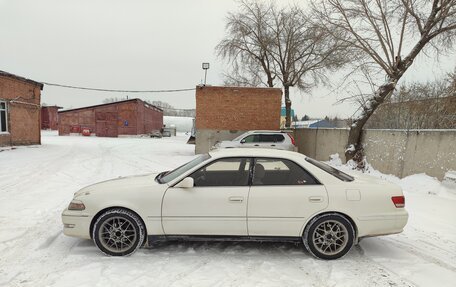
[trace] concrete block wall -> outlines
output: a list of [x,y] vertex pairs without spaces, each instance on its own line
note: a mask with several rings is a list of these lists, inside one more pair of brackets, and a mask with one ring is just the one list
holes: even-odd
[[[363,142],[365,146],[365,152],[367,160],[373,167],[383,173],[395,175],[399,177],[403,177],[414,174],[422,173],[442,179],[447,171],[452,170],[456,170],[456,130],[421,130],[417,131],[397,130],[365,130],[363,134]],[[327,161],[331,154],[339,153],[342,160],[344,159],[344,151],[348,137],[348,129],[296,129],[294,133],[299,152],[300,152],[318,160]]]
[[337,153],[343,156],[345,148],[345,144],[348,140],[348,130],[344,129],[317,129],[309,128],[307,129],[298,129],[294,130],[294,136],[299,152],[315,159],[325,161],[329,160],[329,155]]
[[202,129],[198,129],[196,132],[196,139],[195,152],[196,154],[207,153],[217,142],[227,140],[231,140],[248,131],[245,130],[224,130]]

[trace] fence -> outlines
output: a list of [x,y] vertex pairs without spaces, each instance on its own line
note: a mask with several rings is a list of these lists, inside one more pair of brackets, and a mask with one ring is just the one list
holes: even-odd
[[[380,130],[368,129],[363,132],[363,142],[365,146],[365,152],[367,160],[373,167],[383,173],[396,175],[401,178],[412,174],[423,173],[442,179],[447,171],[452,170],[456,170],[456,130]],[[318,160],[328,160],[331,154],[340,153],[342,160],[348,137],[348,129],[296,129],[294,133],[299,152],[305,154]]]

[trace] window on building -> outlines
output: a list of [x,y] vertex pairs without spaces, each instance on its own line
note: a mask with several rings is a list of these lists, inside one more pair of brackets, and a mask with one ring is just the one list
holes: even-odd
[[0,133],[4,133],[8,131],[7,126],[7,107],[6,102],[0,101]]

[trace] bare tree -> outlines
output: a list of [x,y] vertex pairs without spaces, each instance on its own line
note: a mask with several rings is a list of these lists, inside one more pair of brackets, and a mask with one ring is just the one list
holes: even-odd
[[272,36],[270,35],[269,26],[271,21],[272,5],[267,5],[260,2],[253,2],[241,1],[238,13],[228,13],[226,28],[226,37],[217,45],[216,50],[219,56],[231,62],[231,72],[227,75],[228,81],[246,86],[254,86],[260,83],[269,87],[273,87],[276,76],[272,61],[268,52],[271,48],[272,42]]
[[277,79],[283,88],[286,108],[286,127],[290,127],[291,121],[291,110],[290,87],[296,87],[307,92],[321,80],[325,80],[325,72],[329,69],[336,68],[343,64],[346,58],[342,52],[341,46],[343,42],[329,35],[325,30],[312,23],[302,9],[296,6],[284,8],[278,8],[272,3],[241,1],[238,13],[229,13],[227,21],[227,36],[220,42],[216,48],[219,56],[231,62],[231,71],[228,82],[244,85],[256,85],[260,83],[269,87],[273,87]]
[[374,93],[370,95],[362,108],[362,112],[354,119],[350,130],[346,154],[347,160],[362,154],[361,136],[363,127],[371,115],[393,92],[398,82],[416,58],[425,48],[432,47],[437,54],[441,53],[452,46],[456,33],[456,0],[315,0],[313,4],[313,12],[317,19],[317,23],[335,38],[346,43],[354,51],[352,61],[369,71],[384,74],[385,82],[379,85]]

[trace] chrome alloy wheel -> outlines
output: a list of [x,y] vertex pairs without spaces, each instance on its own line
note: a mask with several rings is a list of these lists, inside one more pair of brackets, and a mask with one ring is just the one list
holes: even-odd
[[320,223],[315,229],[312,235],[312,240],[314,245],[317,250],[323,254],[328,255],[333,255],[337,254],[347,246],[348,240],[348,233],[347,229],[344,225],[337,221],[333,220],[327,220]]
[[98,231],[99,232],[98,236],[100,240],[101,245],[109,251],[117,253],[124,252],[130,249],[135,243],[138,235],[134,226],[131,221],[123,217],[115,216],[107,219],[102,223]]

